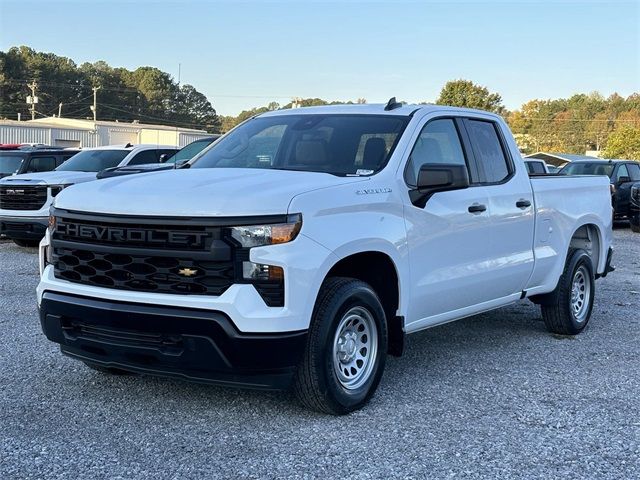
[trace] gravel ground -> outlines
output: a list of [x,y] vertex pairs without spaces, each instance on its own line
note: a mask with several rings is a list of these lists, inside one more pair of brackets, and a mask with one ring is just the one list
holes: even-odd
[[36,252],[0,240],[0,478],[383,478],[640,478],[640,236],[625,229],[615,230],[616,272],[597,283],[596,306],[589,327],[575,339],[547,334],[537,308],[526,302],[410,336],[407,354],[400,359],[390,358],[378,393],[364,410],[339,418],[310,413],[298,406],[289,394],[235,390],[147,377],[117,377],[99,374],[64,356],[41,333],[33,293],[38,280]]

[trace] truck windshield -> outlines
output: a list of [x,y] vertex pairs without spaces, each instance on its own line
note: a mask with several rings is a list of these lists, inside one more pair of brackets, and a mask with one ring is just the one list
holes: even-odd
[[293,170],[330,173],[336,175],[369,175],[382,169],[391,155],[410,117],[385,115],[317,114],[293,114],[261,117],[250,120],[232,131],[195,160],[192,168],[252,168]]
[[598,162],[588,163],[571,163],[566,166],[558,173],[564,175],[605,175],[611,178],[614,168],[614,164],[610,163],[604,163]]
[[11,175],[18,172],[24,160],[24,156],[16,155],[0,155],[0,175]]
[[205,139],[201,140],[197,140],[187,145],[173,155],[164,162],[170,164],[175,163],[182,160],[188,160],[192,159],[195,155],[199,153],[216,139]]
[[85,150],[76,154],[56,169],[58,171],[71,171],[94,172],[98,172],[107,168],[118,166],[121,162],[130,152],[129,150]]

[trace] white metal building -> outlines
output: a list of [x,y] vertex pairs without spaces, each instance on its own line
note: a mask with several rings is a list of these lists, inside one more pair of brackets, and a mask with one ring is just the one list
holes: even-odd
[[197,139],[210,137],[212,135],[202,130],[190,129],[160,125],[152,125],[148,124],[104,121],[97,121],[50,117],[40,119],[25,121],[0,120],[0,143],[39,143],[67,147],[94,147],[128,143],[137,144],[152,144],[175,145],[181,147]]

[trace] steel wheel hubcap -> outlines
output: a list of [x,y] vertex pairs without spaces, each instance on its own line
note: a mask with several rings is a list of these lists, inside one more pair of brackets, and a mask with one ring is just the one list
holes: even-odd
[[572,312],[576,321],[581,322],[585,320],[589,307],[591,291],[591,279],[585,267],[581,265],[574,275],[572,284],[571,295],[571,306]]
[[343,387],[350,390],[359,388],[369,379],[374,368],[377,352],[377,328],[372,315],[366,308],[357,306],[350,309],[346,312],[340,321],[334,337],[332,357],[334,370],[338,380]]

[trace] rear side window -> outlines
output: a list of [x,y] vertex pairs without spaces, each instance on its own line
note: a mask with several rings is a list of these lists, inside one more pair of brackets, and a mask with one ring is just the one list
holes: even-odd
[[640,165],[630,164],[627,166],[628,168],[629,175],[632,181],[640,181]]
[[475,156],[478,161],[478,166],[480,170],[480,183],[498,183],[504,181],[511,173],[511,169],[497,131],[497,127],[493,122],[469,119],[465,122]]
[[422,165],[427,164],[447,164],[466,165],[465,157],[463,151],[457,129],[452,119],[439,119],[428,122],[422,130],[414,146],[410,156],[408,167],[406,173],[406,180],[409,185],[416,185],[418,174]]
[[26,172],[27,173],[47,172],[53,170],[56,166],[55,157],[33,157],[30,162]]

